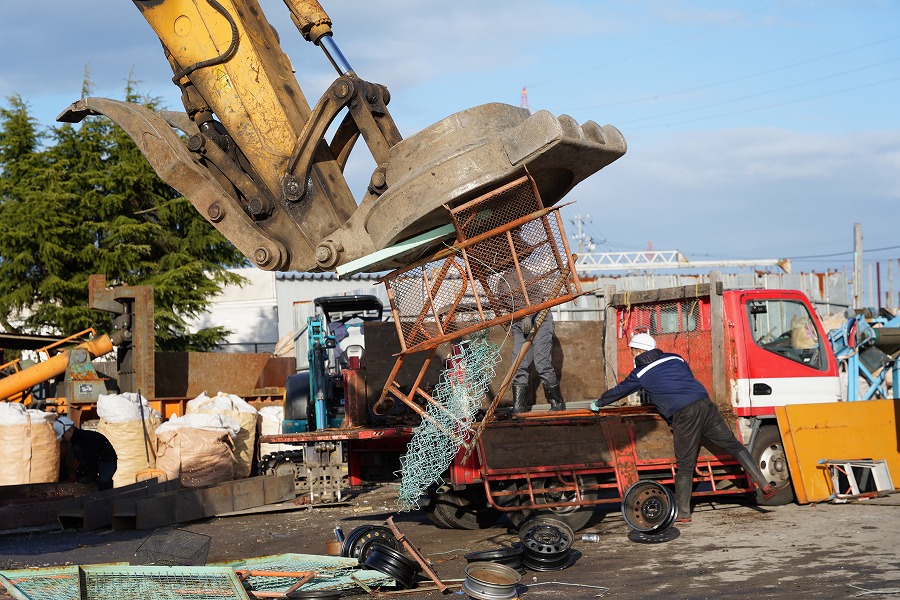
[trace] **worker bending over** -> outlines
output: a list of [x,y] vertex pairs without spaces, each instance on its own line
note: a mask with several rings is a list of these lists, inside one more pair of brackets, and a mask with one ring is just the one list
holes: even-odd
[[690,523],[691,497],[693,489],[693,478],[702,437],[734,456],[760,489],[764,498],[769,499],[777,493],[774,484],[767,481],[745,446],[738,441],[709,397],[707,390],[694,376],[686,361],[677,354],[663,352],[656,348],[656,340],[648,333],[638,333],[632,337],[629,343],[634,359],[635,368],[620,384],[605,392],[591,404],[591,410],[597,412],[602,407],[643,389],[647,392],[653,404],[672,428],[677,469],[675,477],[675,493],[677,508],[676,523]]
[[99,491],[113,488],[113,476],[117,469],[117,455],[112,445],[104,435],[96,431],[81,429],[75,426],[73,421],[67,417],[59,417],[54,423],[54,429],[59,440],[68,444],[66,459],[68,470],[66,478],[70,481],[76,481],[84,483],[90,483],[97,482]]

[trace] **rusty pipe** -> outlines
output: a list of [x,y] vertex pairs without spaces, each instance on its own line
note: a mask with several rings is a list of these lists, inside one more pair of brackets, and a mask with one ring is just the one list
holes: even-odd
[[63,351],[49,359],[4,378],[0,382],[0,399],[11,399],[19,402],[23,393],[36,385],[65,372],[69,361],[69,354],[72,349],[86,349],[92,358],[104,355],[111,351],[114,347],[112,338],[107,334],[79,344],[73,348]]

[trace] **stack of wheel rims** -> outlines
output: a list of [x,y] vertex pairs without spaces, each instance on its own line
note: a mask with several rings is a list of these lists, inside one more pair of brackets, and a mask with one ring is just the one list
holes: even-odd
[[563,521],[549,517],[539,516],[528,521],[519,528],[519,536],[523,547],[522,563],[525,568],[534,571],[551,571],[565,569],[571,564],[572,558],[571,547],[575,537],[574,531]]
[[415,561],[409,558],[402,552],[387,545],[376,544],[373,551],[368,555],[363,563],[367,567],[378,571],[395,579],[398,586],[404,589],[410,589],[415,587],[417,574],[421,571],[421,566]]
[[523,546],[520,543],[513,547],[482,551],[465,554],[464,557],[468,563],[481,562],[491,562],[501,564],[512,568],[517,571],[522,569]]
[[344,538],[341,549],[341,556],[355,558],[362,564],[371,552],[379,545],[385,545],[397,550],[401,550],[401,545],[387,526],[363,525],[354,529]]
[[639,481],[627,489],[622,502],[622,513],[625,521],[634,530],[644,534],[653,535],[658,535],[669,529],[674,523],[677,516],[677,508],[674,495],[668,488],[654,481]]
[[362,525],[351,531],[343,540],[341,551],[342,556],[356,559],[365,566],[383,573],[396,580],[398,586],[405,589],[414,587],[417,574],[421,571],[421,566],[415,561],[407,557],[402,550],[402,545],[389,528],[384,526]]

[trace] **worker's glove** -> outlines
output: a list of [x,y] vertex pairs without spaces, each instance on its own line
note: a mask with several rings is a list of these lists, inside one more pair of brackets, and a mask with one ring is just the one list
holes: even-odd
[[530,335],[534,322],[531,316],[526,316],[519,321],[520,325],[524,338],[526,338]]
[[591,411],[596,413],[600,410],[602,406],[600,403],[599,399],[593,401],[590,405],[590,409]]

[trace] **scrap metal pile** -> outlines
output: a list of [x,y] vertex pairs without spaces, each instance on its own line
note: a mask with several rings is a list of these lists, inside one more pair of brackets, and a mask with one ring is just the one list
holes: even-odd
[[[423,418],[422,425],[417,428],[402,463],[399,505],[403,510],[417,507],[418,498],[445,470],[462,446],[470,453],[481,430],[472,431],[476,416],[494,375],[494,367],[499,361],[499,349],[487,341],[487,329],[536,313],[545,313],[552,307],[575,299],[581,293],[558,208],[544,208],[536,183],[527,172],[521,178],[449,211],[458,237],[456,243],[426,258],[383,276],[402,350],[373,411],[377,413],[389,394],[400,399]],[[458,354],[432,394],[421,388],[421,381],[440,344],[457,343]],[[406,358],[417,352],[429,352],[411,392],[405,393],[395,379]],[[526,349],[522,350],[481,422],[489,421]]]

